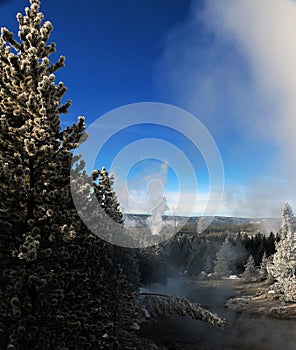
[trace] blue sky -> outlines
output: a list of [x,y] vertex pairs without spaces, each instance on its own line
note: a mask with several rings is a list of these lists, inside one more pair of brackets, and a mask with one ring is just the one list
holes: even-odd
[[[144,102],[160,102],[179,107],[192,114],[201,121],[215,140],[224,164],[224,193],[218,214],[241,216],[278,216],[280,207],[286,201],[293,203],[296,194],[294,157],[296,144],[294,138],[296,128],[294,119],[296,84],[294,76],[296,52],[292,41],[296,34],[296,4],[290,0],[264,0],[260,1],[208,0],[167,0],[85,1],[72,3],[65,0],[43,0],[41,10],[53,24],[52,40],[57,43],[57,55],[66,55],[66,66],[57,75],[57,80],[63,80],[68,89],[67,97],[73,101],[69,114],[63,117],[63,124],[75,122],[78,115],[85,115],[88,126],[105,113],[125,105]],[[184,197],[190,202],[196,193],[193,178],[197,179],[199,199],[193,209],[180,205],[178,214],[203,214],[210,188],[215,192],[215,184],[211,183],[206,163],[199,151],[187,140],[175,130],[147,123],[114,133],[102,149],[96,165],[112,167],[118,180],[116,190],[121,193],[123,183],[128,183],[130,192],[140,201],[149,200],[148,185],[153,179],[161,183],[170,209],[176,206],[181,183]],[[179,156],[173,156],[175,151],[159,160],[136,160],[130,153],[125,156],[136,161],[131,166],[127,181],[113,163],[116,156],[128,145],[147,138],[164,140],[183,152],[192,165],[193,171],[191,177],[184,171],[180,170]],[[17,33],[16,12],[23,12],[28,0],[1,0],[0,5],[0,24]]]

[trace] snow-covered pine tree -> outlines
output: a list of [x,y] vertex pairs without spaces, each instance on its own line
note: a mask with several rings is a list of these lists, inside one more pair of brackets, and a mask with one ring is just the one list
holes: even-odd
[[245,270],[243,274],[242,275],[243,279],[247,282],[254,282],[256,281],[258,272],[256,267],[255,265],[255,261],[252,255],[250,255],[245,265]]
[[115,191],[113,190],[114,180],[114,174],[109,175],[105,167],[103,167],[102,170],[98,170],[93,172],[93,178],[95,182],[98,178],[98,183],[94,182],[94,188],[96,196],[102,208],[109,217],[119,224],[123,224],[123,216],[120,210],[119,203]]
[[212,272],[213,268],[213,261],[212,259],[208,254],[205,259],[205,261],[203,269],[206,273],[208,273]]
[[[0,160],[1,168],[1,213],[2,221],[6,222],[5,217],[9,217],[9,223],[18,234],[13,239],[14,254],[20,258],[29,261],[35,259],[40,245],[45,236],[39,232],[51,227],[53,222],[56,223],[52,231],[52,237],[58,232],[62,233],[65,239],[71,239],[79,227],[73,219],[76,215],[74,208],[70,209],[67,206],[69,200],[65,194],[68,188],[69,163],[71,159],[70,149],[76,146],[84,130],[84,118],[80,117],[78,122],[61,133],[60,126],[60,113],[66,113],[71,101],[63,105],[61,101],[66,89],[62,82],[55,84],[55,77],[53,73],[63,66],[65,58],[61,56],[57,63],[50,63],[49,57],[55,50],[55,44],[46,45],[53,27],[49,21],[42,24],[43,16],[38,10],[40,1],[31,1],[31,8],[26,8],[26,17],[18,13],[19,29],[18,34],[20,41],[15,40],[12,33],[2,27],[0,42],[1,57],[0,64],[1,73],[0,82],[0,128],[2,142]],[[63,212],[68,209],[67,215],[61,220],[59,211]],[[60,185],[61,191],[55,189],[56,184]]]
[[[43,14],[39,12],[40,0],[30,0],[31,5],[25,11],[25,17],[18,13],[19,31],[17,40],[6,28],[2,29],[0,40],[0,137],[1,141],[0,158],[0,314],[0,349],[7,349],[85,349],[114,348],[114,328],[121,322],[113,323],[112,287],[114,283],[112,258],[113,250],[111,246],[89,232],[83,224],[75,209],[70,192],[70,172],[72,156],[71,150],[76,147],[84,132],[84,119],[80,117],[77,124],[60,131],[60,113],[66,113],[71,102],[61,103],[66,90],[63,82],[55,83],[55,72],[64,65],[64,57],[52,63],[49,56],[55,51],[55,43],[47,44],[52,28],[51,22],[43,22]],[[88,179],[88,185],[80,189],[82,201],[91,201],[92,178],[87,176],[83,169],[84,165],[76,156],[77,167],[74,171]],[[124,283],[120,283],[122,300],[126,304]]]
[[268,259],[266,253],[267,252],[264,252],[261,263],[259,267],[258,275],[258,279],[259,281],[263,281],[267,279],[268,277],[268,273],[267,269]]
[[[94,349],[135,348],[144,349],[152,348],[150,343],[145,348],[141,340],[127,330],[129,318],[133,321],[133,308],[129,305],[130,289],[123,272],[113,267],[114,250],[112,246],[91,233],[83,224],[75,209],[70,191],[70,172],[73,148],[77,146],[84,134],[84,119],[80,117],[77,124],[60,131],[60,113],[66,113],[71,102],[61,103],[66,90],[62,82],[56,84],[54,73],[65,64],[63,56],[54,64],[49,57],[55,50],[55,43],[47,44],[52,28],[51,22],[43,22],[43,14],[39,12],[40,0],[30,0],[31,6],[25,9],[25,17],[18,13],[19,31],[17,40],[6,28],[2,29],[0,40],[0,136],[1,140],[0,163],[0,348],[9,350],[58,349]],[[83,204],[92,207],[93,195],[91,191],[94,180],[84,172],[84,163],[76,157],[76,168],[71,172],[80,175],[75,177],[77,191]],[[112,311],[119,306],[124,308],[124,315]],[[79,176],[84,177],[86,185],[79,188]],[[118,271],[116,280],[113,271]],[[105,212],[110,209],[104,204]],[[117,285],[114,289],[114,280]]]
[[[109,174],[104,166],[101,170],[94,171],[92,175],[93,176],[94,184],[93,184],[96,197],[101,207],[107,215],[119,225],[123,225],[123,217],[116,194],[113,188],[114,182],[114,174],[109,175]],[[135,249],[125,248],[115,245],[112,247],[113,251],[113,261],[114,275],[120,273],[125,275],[133,293],[137,287],[140,287],[139,266],[137,253]],[[117,289],[118,287],[118,281],[114,281]]]
[[286,237],[285,236],[286,234],[290,232],[296,232],[296,221],[294,215],[294,213],[289,203],[285,203],[281,209],[282,219],[281,227],[280,232],[280,238]]
[[216,259],[214,262],[214,272],[217,277],[227,277],[234,273],[233,269],[235,264],[236,256],[234,250],[234,248],[231,243],[228,237],[226,237],[226,238],[216,255]]
[[280,232],[280,241],[275,243],[276,251],[272,258],[272,262],[269,266],[269,272],[275,281],[273,288],[283,295],[283,298],[287,301],[296,301],[296,244],[295,221],[293,212],[289,204],[285,204],[282,209],[282,224]]
[[229,268],[229,264],[227,260],[225,258],[223,254],[223,251],[219,251],[216,256],[216,260],[214,262],[214,272],[215,276],[220,278],[223,277],[229,277],[232,273],[232,272]]

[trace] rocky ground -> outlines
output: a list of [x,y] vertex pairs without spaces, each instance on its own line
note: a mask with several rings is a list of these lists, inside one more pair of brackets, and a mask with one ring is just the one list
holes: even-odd
[[296,320],[296,303],[286,303],[281,300],[279,296],[273,291],[271,286],[265,282],[251,282],[247,283],[241,280],[236,280],[233,285],[238,296],[229,299],[225,302],[226,307],[230,308],[238,312],[247,312],[253,314],[259,314],[277,318],[288,319],[292,319]]

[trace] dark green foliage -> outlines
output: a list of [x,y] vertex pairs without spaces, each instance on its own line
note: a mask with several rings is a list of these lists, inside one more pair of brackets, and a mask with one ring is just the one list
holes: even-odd
[[139,259],[140,281],[144,285],[157,281],[161,281],[165,280],[166,276],[168,276],[165,271],[165,277],[161,272],[166,269],[161,269],[161,266],[167,266],[161,263],[164,262],[164,255],[162,249],[162,245],[154,246],[147,248],[139,250]]
[[[31,7],[26,9],[26,16],[17,15],[20,26],[18,42],[7,29],[3,29],[0,41],[0,136],[1,140],[0,161],[0,317],[0,349],[43,349],[113,349],[120,343],[120,334],[127,333],[134,318],[134,310],[131,304],[131,296],[137,289],[128,280],[124,271],[127,265],[123,256],[119,259],[114,247],[94,235],[85,227],[77,213],[70,194],[70,171],[72,156],[71,150],[78,145],[79,140],[84,134],[84,119],[80,117],[77,124],[60,131],[60,113],[66,113],[70,103],[62,104],[61,100],[66,90],[63,83],[55,84],[54,72],[64,65],[64,57],[53,64],[48,57],[55,51],[55,44],[47,44],[52,28],[50,21],[42,24],[43,16],[39,11],[40,0],[31,0]],[[115,221],[122,222],[120,211],[114,211],[118,206],[112,191],[112,179],[103,171],[105,188],[100,204],[108,215],[116,215]],[[94,198],[91,192],[92,178],[89,178],[90,187],[81,189],[81,199],[89,206]],[[75,171],[87,177],[83,170],[84,164],[76,157],[77,167]],[[131,256],[127,266],[132,267]]]
[[253,236],[246,235],[242,238],[242,242],[244,246],[248,253],[254,257],[256,267],[257,266],[259,266],[262,260],[262,259],[265,252],[267,257],[268,257],[275,253],[275,243],[278,239],[278,236],[275,236],[272,231],[268,237],[260,233],[255,234],[257,235],[251,235]]
[[169,240],[157,246],[141,250],[139,260],[142,283],[148,283],[156,281],[164,281],[166,277],[186,272],[190,276],[198,276],[203,270],[207,273],[214,272],[214,263],[226,237],[233,248],[233,259],[229,273],[241,274],[245,270],[244,266],[249,255],[254,256],[256,266],[259,266],[265,252],[267,257],[271,256],[275,250],[275,243],[279,238],[272,233],[267,237],[261,233],[246,235],[243,236],[239,233],[230,235],[229,232],[223,232],[220,226],[220,232],[212,232],[200,234],[190,234],[180,232]]
[[[113,174],[109,175],[106,169],[103,166],[102,170],[97,170],[93,172],[94,188],[95,195],[102,208],[107,215],[118,224],[123,224],[123,218],[117,198],[113,188],[114,179]],[[115,275],[121,271],[126,278],[128,283],[125,287],[133,293],[140,285],[138,266],[138,258],[136,249],[125,248],[118,246],[112,246],[114,273]]]

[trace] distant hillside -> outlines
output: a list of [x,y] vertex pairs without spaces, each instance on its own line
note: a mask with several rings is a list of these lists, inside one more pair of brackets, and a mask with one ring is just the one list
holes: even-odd
[[[252,218],[230,217],[217,216],[213,218],[204,216],[198,217],[174,216],[163,216],[163,227],[167,229],[173,229],[182,227],[181,231],[185,233],[191,233],[206,232],[204,233],[213,232],[224,232],[228,230],[231,232],[240,232],[253,233],[259,231],[268,235],[271,231],[275,233],[279,230],[281,223],[281,219],[275,218]],[[147,227],[147,220],[150,215],[138,214],[125,214],[124,217],[126,227],[135,228]]]

